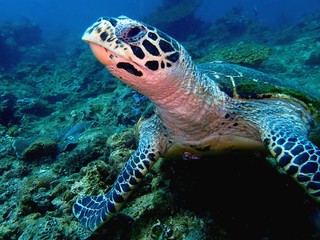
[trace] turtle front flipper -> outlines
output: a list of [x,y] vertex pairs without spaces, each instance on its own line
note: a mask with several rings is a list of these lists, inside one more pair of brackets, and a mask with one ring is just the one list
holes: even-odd
[[73,206],[73,212],[76,218],[86,227],[93,231],[94,231],[114,216],[121,208],[125,201],[155,162],[160,157],[161,147],[163,151],[164,145],[160,142],[166,140],[161,137],[159,130],[152,122],[147,120],[141,124],[139,131],[140,139],[138,148],[125,164],[117,178],[111,190],[107,194],[95,196],[87,196],[81,199],[78,199]]
[[320,158],[320,149],[308,139],[306,125],[301,121],[291,119],[275,119],[265,118],[262,130],[262,140],[278,163],[282,169],[283,169],[299,183],[312,198],[319,202],[320,202],[320,170],[319,166]]

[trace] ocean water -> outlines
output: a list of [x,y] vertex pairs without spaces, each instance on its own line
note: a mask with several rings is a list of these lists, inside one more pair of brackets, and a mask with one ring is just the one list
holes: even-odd
[[[196,153],[184,152],[173,160],[161,157],[130,196],[119,213],[105,225],[93,233],[81,224],[71,210],[76,200],[86,195],[96,195],[107,192],[111,189],[125,163],[136,150],[139,143],[136,127],[141,125],[140,119],[146,119],[154,114],[155,106],[146,96],[120,82],[94,57],[88,45],[81,38],[86,29],[102,16],[116,17],[123,15],[144,22],[161,30],[179,41],[191,56],[195,65],[216,61],[239,65],[228,70],[217,67],[213,68],[216,72],[207,74],[214,79],[222,71],[220,76],[243,73],[245,77],[242,82],[236,82],[239,92],[238,97],[255,98],[268,91],[268,98],[274,91],[291,95],[297,100],[296,104],[303,103],[313,115],[308,136],[316,146],[320,146],[319,114],[320,106],[320,0],[229,0],[225,1],[207,0],[122,0],[86,1],[54,0],[0,0],[0,239],[7,240],[20,239],[133,239],[214,239],[225,240],[250,239],[315,240],[320,239],[320,222],[319,205],[287,174],[275,162],[268,152],[258,151],[203,157]],[[235,94],[229,85],[221,81],[218,86],[230,95]],[[131,74],[138,70],[132,65],[125,65],[124,70]],[[312,172],[311,164],[304,167]],[[264,73],[255,75],[255,69]],[[280,90],[273,85],[286,87]],[[261,80],[263,84],[255,86]]]
[[[87,1],[83,0],[77,1],[67,1],[59,0],[55,1],[45,0],[32,0],[28,1],[16,0],[2,0],[0,4],[1,14],[0,21],[4,21],[8,20],[17,21],[27,18],[41,26],[42,30],[48,34],[60,30],[66,30],[81,34],[86,27],[101,16],[113,16],[126,15],[131,18],[140,19],[151,14],[163,3],[169,5],[173,5],[180,1],[163,1],[157,0],[153,1],[141,0],[131,0],[119,1],[115,0],[105,1]],[[259,1],[251,0],[227,0],[222,3],[218,1],[202,0],[200,6],[195,11],[195,16],[206,21],[211,22],[224,15],[234,7],[239,7],[243,9],[243,14],[263,23],[277,28],[283,26],[296,22],[302,19],[304,15],[316,12],[320,8],[318,0],[309,0],[305,1],[301,0],[280,0],[282,1],[272,0]]]

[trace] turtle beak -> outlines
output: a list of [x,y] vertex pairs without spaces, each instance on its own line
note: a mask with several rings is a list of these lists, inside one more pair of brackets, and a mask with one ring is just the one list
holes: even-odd
[[105,66],[111,63],[111,60],[109,56],[108,51],[107,49],[97,44],[92,42],[88,42],[89,46],[90,46],[91,50],[96,58]]

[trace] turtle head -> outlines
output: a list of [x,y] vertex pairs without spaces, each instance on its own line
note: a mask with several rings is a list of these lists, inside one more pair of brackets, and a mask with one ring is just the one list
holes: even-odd
[[141,22],[130,19],[124,16],[116,18],[107,18],[103,17],[98,19],[92,26],[87,29],[82,38],[85,42],[89,43],[91,49],[98,60],[115,76],[128,85],[147,96],[150,91],[155,90],[170,84],[168,81],[179,77],[179,75],[182,71],[181,64],[188,55],[183,48],[177,41],[155,28]]

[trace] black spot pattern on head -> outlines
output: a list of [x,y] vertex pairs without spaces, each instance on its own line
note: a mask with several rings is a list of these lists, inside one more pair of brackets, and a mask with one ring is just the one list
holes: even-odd
[[155,29],[155,28],[149,25],[147,25],[147,29],[150,29],[148,30],[154,31]]
[[154,33],[153,32],[149,32],[148,35],[148,37],[152,39],[153,40],[157,40],[158,36]]
[[171,41],[173,46],[177,51],[179,48],[179,47],[178,43],[174,40]]
[[151,43],[150,41],[146,40],[144,40],[143,43],[142,43],[145,48],[151,55],[155,56],[159,56],[160,54],[156,46]]
[[163,61],[161,61],[161,68],[164,69],[165,67],[165,65]]
[[117,65],[118,68],[126,70],[127,72],[136,76],[141,77],[143,75],[141,71],[137,70],[132,64],[124,62],[119,62]]
[[101,40],[104,41],[107,39],[108,35],[106,32],[102,32],[100,35]]
[[94,29],[92,26],[88,31],[89,34],[91,34]]
[[132,52],[133,50],[134,55],[140,59],[142,59],[146,56],[145,55],[141,48],[136,46],[131,46]]
[[167,57],[168,60],[172,62],[176,62],[179,58],[179,54],[180,53],[176,52],[172,54]]
[[159,64],[158,61],[147,61],[145,65],[146,66],[150,69],[154,71],[158,69],[159,68]]
[[171,42],[171,37],[170,37],[166,34],[160,31],[158,31],[158,34],[160,37],[168,42]]
[[107,39],[107,42],[111,42],[115,40],[115,38],[113,37],[111,37]]
[[117,24],[117,20],[113,18],[109,18],[111,19],[108,19],[112,26],[115,27]]
[[175,50],[170,43],[167,42],[163,40],[160,40],[159,45],[161,50],[166,53],[169,52],[171,52]]

